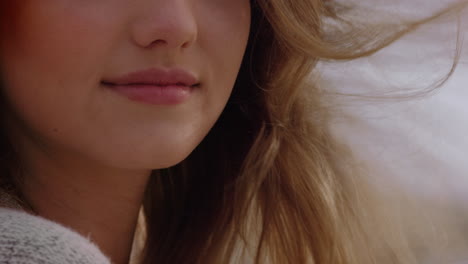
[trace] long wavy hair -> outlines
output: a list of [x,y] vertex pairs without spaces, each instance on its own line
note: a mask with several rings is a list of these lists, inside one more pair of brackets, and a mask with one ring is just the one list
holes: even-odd
[[[349,9],[328,0],[251,0],[252,24],[248,46],[233,93],[218,121],[197,148],[181,163],[166,169],[154,170],[145,194],[138,231],[142,241],[142,251],[138,262],[142,264],[165,263],[256,263],[295,264],[299,263],[348,264],[407,262],[411,258],[400,248],[378,236],[378,228],[369,216],[371,207],[367,200],[371,196],[352,161],[350,151],[335,141],[329,130],[329,108],[323,99],[326,91],[314,83],[311,73],[320,60],[347,60],[371,55],[422,24],[458,8],[452,7],[421,21],[393,24],[368,25],[351,23],[339,15]],[[7,141],[2,147],[7,154],[9,146]]]
[[352,163],[349,151],[334,140],[329,130],[329,109],[323,100],[325,91],[313,83],[311,73],[319,60],[347,60],[371,55],[424,23],[458,9],[460,5],[450,7],[426,19],[403,23],[369,25],[347,21],[340,12],[346,12],[349,8],[327,0],[253,0],[252,5],[252,27],[248,46],[233,94],[219,120],[204,140],[186,160],[171,168],[155,171],[147,190],[143,207],[147,227],[143,263],[229,263],[248,263],[243,256],[255,263],[345,263],[396,262],[409,263],[412,257],[398,246],[384,240],[376,245],[379,227],[372,223],[372,217],[363,217],[370,213],[370,203],[359,202],[372,196],[360,179],[358,170]]

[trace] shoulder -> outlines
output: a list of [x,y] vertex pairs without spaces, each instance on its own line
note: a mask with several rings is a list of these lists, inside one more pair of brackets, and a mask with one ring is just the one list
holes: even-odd
[[39,263],[58,264],[66,263],[73,264],[77,263],[82,264],[110,264],[109,259],[90,241],[76,232],[59,224],[38,216],[36,216],[17,210],[4,208],[0,208],[0,263],[23,264],[35,264]]

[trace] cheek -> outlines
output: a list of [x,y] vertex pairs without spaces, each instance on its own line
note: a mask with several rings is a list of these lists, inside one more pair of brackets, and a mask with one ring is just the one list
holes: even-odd
[[205,57],[213,60],[212,65],[217,66],[213,71],[213,78],[222,83],[227,83],[227,87],[232,87],[237,75],[246,47],[250,30],[251,17],[249,0],[238,0],[234,1],[226,0],[221,0],[215,5],[203,10],[204,15],[199,18],[199,26],[200,29],[198,42],[202,48],[202,52],[207,53]]
[[[19,0],[11,0],[8,9],[16,12],[1,11],[8,14],[9,19],[4,18],[3,29],[12,33],[1,39],[1,47],[0,52],[4,95],[12,112],[36,132],[49,137],[59,135],[53,131],[58,127],[70,127],[69,120],[77,119],[95,85],[95,80],[100,73],[98,70],[106,49],[104,41],[110,38],[102,37],[103,33],[111,30],[101,30],[104,26],[113,22],[100,22],[95,20],[85,8],[73,8],[74,12],[62,12],[64,6],[59,6],[67,1],[43,0],[24,0],[22,5],[12,3]],[[5,0],[1,0],[0,8],[6,7]]]
[[33,108],[33,113],[45,105],[51,105],[59,92],[67,92],[63,88],[68,76],[72,75],[71,69],[80,69],[79,65],[82,57],[77,52],[81,42],[73,41],[78,38],[86,41],[82,33],[74,36],[77,32],[73,30],[64,30],[70,23],[65,17],[53,12],[54,9],[49,9],[52,1],[42,1],[41,3],[32,1],[23,1],[22,5],[9,6],[17,12],[11,12],[9,26],[6,30],[15,31],[3,38],[0,52],[5,93],[8,98],[19,105],[18,109],[23,110]]
[[3,38],[0,38],[0,49],[3,50],[4,48],[4,43],[6,39],[5,36],[14,36],[18,30],[19,25],[20,27],[21,15],[21,7],[24,5],[23,0],[0,0],[0,34]]
[[9,28],[11,33],[14,30],[11,30],[15,22],[19,20],[19,14],[20,14],[19,10],[23,3],[23,0],[3,0],[1,1],[0,2],[0,24],[2,31],[2,33],[6,33],[6,32]]
[[44,62],[52,66],[54,61],[67,62],[77,61],[72,58],[78,58],[90,51],[89,47],[95,46],[93,42],[98,38],[98,34],[93,34],[98,24],[93,21],[89,21],[86,16],[79,12],[74,13],[72,12],[63,11],[64,7],[54,4],[56,1],[30,1],[26,4],[18,5],[14,8],[18,12],[11,12],[9,26],[6,30],[13,31],[4,41],[7,50],[19,58],[23,57],[25,58],[29,57],[33,58],[37,61]]
[[[7,93],[22,100],[24,105],[42,104],[47,106],[54,102],[54,98],[65,96],[75,101],[91,91],[91,85],[100,74],[99,69],[112,41],[106,34],[111,34],[112,29],[107,25],[116,24],[114,20],[101,18],[91,11],[99,6],[85,5],[69,5],[74,1],[40,0],[10,0],[12,1],[24,1],[22,5],[13,5],[9,6],[18,12],[10,12],[16,19],[9,20],[12,25],[8,30],[14,29],[14,34],[10,34],[1,40],[2,46],[0,52],[3,78],[7,85]],[[102,16],[107,15],[100,8],[99,12]],[[37,94],[33,98],[32,94]]]
[[200,19],[199,26],[202,32],[206,32],[204,36],[202,33],[201,40],[202,44],[209,45],[218,50],[225,50],[224,55],[229,56],[231,52],[234,57],[238,57],[238,52],[242,53],[245,48],[250,29],[251,17],[250,2],[245,0],[238,0],[234,1],[228,0],[224,0],[214,6],[215,7],[207,8],[202,11],[203,15]]

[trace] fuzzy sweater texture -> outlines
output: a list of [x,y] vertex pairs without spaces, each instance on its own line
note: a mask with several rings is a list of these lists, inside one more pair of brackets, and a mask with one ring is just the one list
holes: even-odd
[[99,250],[97,246],[88,239],[82,236],[76,232],[64,226],[41,217],[30,214],[24,211],[2,207],[0,210],[0,264],[111,264],[110,260]]

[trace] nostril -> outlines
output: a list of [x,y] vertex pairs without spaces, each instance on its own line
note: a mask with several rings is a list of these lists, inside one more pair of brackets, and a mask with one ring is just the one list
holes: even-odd
[[152,42],[148,45],[148,47],[152,47],[156,46],[167,45],[167,41],[161,39],[157,39],[159,40],[156,40]]
[[153,45],[158,44],[167,44],[167,41],[159,39],[157,40],[156,40],[152,43]]

